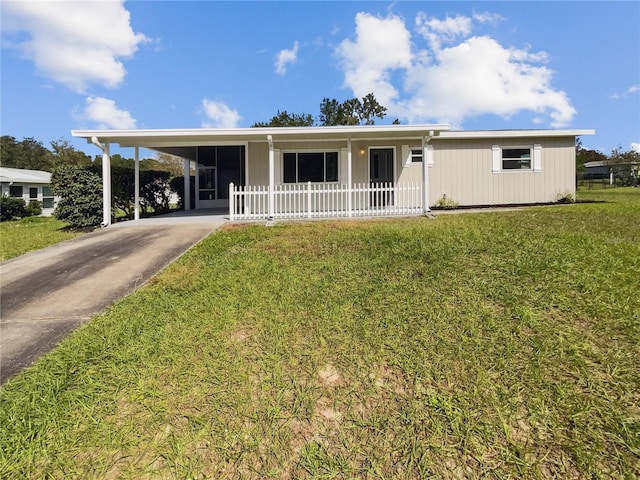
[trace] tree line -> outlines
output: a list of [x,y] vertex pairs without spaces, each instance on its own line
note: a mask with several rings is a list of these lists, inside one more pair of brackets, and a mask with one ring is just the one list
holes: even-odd
[[[7,167],[52,172],[62,166],[78,166],[101,165],[102,161],[101,155],[97,155],[93,158],[85,153],[74,148],[67,140],[62,138],[50,142],[50,148],[46,147],[42,142],[32,137],[26,137],[19,141],[13,136],[5,135],[0,138],[0,166]],[[159,153],[153,158],[145,158],[140,161],[140,171],[146,170],[167,171],[173,176],[182,175],[183,169],[183,160],[171,155]],[[111,166],[128,167],[133,168],[134,162],[133,158],[127,158],[114,153],[111,157]]]
[[[377,101],[372,92],[360,99],[354,98],[340,102],[335,99],[324,98],[320,104],[320,112],[315,120],[313,115],[305,113],[298,114],[285,111],[280,111],[267,122],[257,122],[250,126],[254,128],[266,127],[329,126],[352,125],[374,125],[376,118],[382,119],[386,116],[387,108]],[[400,124],[397,118],[392,124]]]

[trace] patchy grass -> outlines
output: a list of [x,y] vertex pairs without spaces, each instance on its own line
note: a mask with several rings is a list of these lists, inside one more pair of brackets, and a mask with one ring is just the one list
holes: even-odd
[[606,196],[608,202],[534,208],[515,212],[470,214],[395,220],[317,222],[262,226],[230,226],[205,240],[143,288],[87,324],[31,368],[11,380],[0,394],[0,477],[5,478],[518,478],[634,478],[640,474],[640,227],[639,223],[640,190]]
[[50,217],[28,217],[20,220],[4,222],[0,223],[0,262],[23,254],[29,251],[39,249],[66,240],[70,239],[81,234],[82,232],[67,229],[65,223]]

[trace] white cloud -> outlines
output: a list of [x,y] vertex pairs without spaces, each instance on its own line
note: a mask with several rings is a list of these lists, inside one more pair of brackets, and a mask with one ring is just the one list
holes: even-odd
[[506,19],[501,15],[488,12],[476,12],[474,11],[473,15],[473,19],[481,23],[490,23],[494,25]]
[[[388,107],[388,114],[413,122],[438,121],[459,125],[467,118],[487,114],[495,114],[506,118],[522,111],[534,112],[532,120],[536,123],[549,123],[555,127],[569,125],[576,111],[564,92],[554,89],[551,84],[553,72],[544,65],[549,59],[545,52],[529,52],[530,48],[507,48],[488,36],[472,36],[474,19],[458,15],[441,20],[420,14],[416,17],[416,32],[420,35],[412,37],[403,20],[391,14],[384,19],[360,12],[356,17],[355,40],[345,39],[336,51],[344,72],[345,85],[359,97],[373,91],[380,103]],[[485,13],[475,15],[477,21],[496,21],[501,18]],[[426,42],[419,45],[422,37]]]
[[625,98],[630,95],[635,93],[640,92],[640,84],[634,84],[621,94],[619,93],[615,93],[609,96],[608,98],[613,99],[621,99]]
[[149,41],[143,34],[133,32],[130,23],[130,15],[121,1],[91,1],[79,2],[57,1],[12,1],[3,3],[2,21],[3,45],[18,49],[27,58],[33,61],[39,73],[64,85],[77,92],[83,93],[91,83],[111,88],[116,87],[122,83],[126,72],[121,60],[132,57],[140,44]]
[[90,97],[86,97],[85,108],[81,113],[75,115],[76,119],[93,122],[98,129],[136,129],[136,121],[128,111],[118,108],[113,100],[101,97]]
[[441,20],[434,18],[428,18],[426,14],[419,12],[416,18],[416,30],[427,40],[434,51],[440,50],[442,43],[449,43],[461,36],[465,36],[469,35],[472,29],[472,19],[468,17],[459,15],[452,18],[448,16],[445,20]]
[[242,118],[237,111],[232,109],[224,103],[211,100],[205,98],[202,102],[202,104],[206,118],[202,123],[202,128],[234,128],[238,127],[239,123]]
[[378,17],[365,13],[358,13],[355,18],[356,26],[356,35],[355,40],[346,39],[338,47],[336,52],[341,61],[341,65],[344,70],[346,86],[352,89],[356,96],[361,97],[374,91],[378,101],[383,105],[390,105],[399,94],[391,81],[391,72],[397,69],[406,69],[410,67],[412,59],[410,37],[410,33],[406,28],[402,19],[393,15],[383,18]]
[[640,153],[640,143],[632,142],[630,146],[632,150],[638,153]]
[[295,63],[297,60],[297,56],[299,48],[299,42],[295,41],[292,50],[283,49],[278,53],[275,68],[275,72],[280,75],[284,75],[286,72],[287,65]]

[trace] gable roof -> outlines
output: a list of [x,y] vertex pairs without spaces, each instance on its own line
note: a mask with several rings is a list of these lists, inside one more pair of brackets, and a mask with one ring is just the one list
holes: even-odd
[[44,184],[49,184],[51,179],[51,173],[49,172],[37,170],[21,169],[6,167],[0,167],[0,181],[8,183],[12,182],[17,183]]

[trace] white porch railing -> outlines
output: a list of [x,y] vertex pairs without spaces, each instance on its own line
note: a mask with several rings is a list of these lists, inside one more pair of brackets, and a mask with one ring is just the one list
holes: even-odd
[[[408,215],[422,213],[422,183],[409,183],[395,184],[391,183],[341,184],[313,183],[309,182],[305,184],[293,184],[275,185],[273,193],[273,219],[300,218],[329,218],[334,217]],[[235,186],[231,182],[229,189],[230,220],[269,219],[269,186]]]

